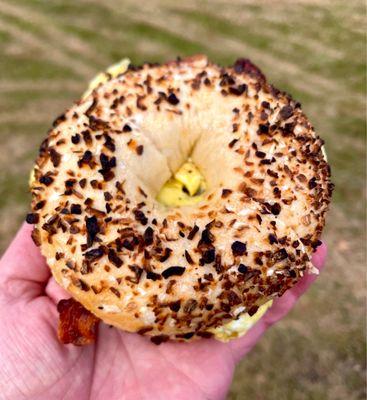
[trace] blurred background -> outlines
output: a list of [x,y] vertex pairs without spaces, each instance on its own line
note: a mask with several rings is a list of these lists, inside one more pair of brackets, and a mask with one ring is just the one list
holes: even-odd
[[365,61],[366,57],[365,38],[366,13],[364,0],[258,0],[206,1],[146,0],[0,0],[0,253],[5,249],[26,214],[29,202],[27,180],[40,143],[54,118],[80,96],[89,81],[95,74],[126,55],[136,64],[146,61],[160,61],[200,52],[206,53],[212,60],[226,65],[241,57],[248,57],[261,67],[271,82],[292,94],[302,105],[317,131],[325,140],[336,188],[324,238],[329,246],[328,264],[318,281],[287,318],[269,331],[251,354],[238,366],[229,396],[229,400],[240,399],[365,399],[365,394],[365,238]]

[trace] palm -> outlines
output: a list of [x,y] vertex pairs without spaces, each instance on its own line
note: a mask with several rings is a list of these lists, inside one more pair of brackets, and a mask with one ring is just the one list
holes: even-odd
[[[24,226],[1,261],[0,270],[0,281],[3,288],[0,297],[0,316],[2,323],[0,331],[0,382],[4,399],[137,399],[223,399],[230,384],[235,362],[253,346],[267,327],[279,319],[291,308],[295,301],[311,282],[309,277],[279,300],[266,315],[244,338],[225,344],[212,340],[203,340],[188,344],[168,343],[158,346],[151,343],[148,339],[135,334],[128,334],[101,324],[97,341],[94,345],[79,347],[60,344],[56,336],[57,314],[55,304],[64,294],[54,283],[44,262],[29,238],[29,229]],[[326,248],[321,248],[314,261],[319,268],[323,262]]]
[[[187,344],[167,343],[158,347],[146,339],[133,334],[125,334],[105,326],[102,329],[102,334],[96,348],[96,368],[92,386],[91,398],[95,399],[99,398],[156,399],[217,399],[222,398],[230,383],[234,365],[229,347],[215,341]],[[107,380],[110,384],[105,386]]]
[[[12,313],[5,315],[5,311],[1,310],[1,319],[6,322],[0,333],[3,363],[6,362],[9,376],[17,380],[26,381],[27,385],[17,392],[13,392],[18,383],[13,381],[14,387],[9,389],[9,398],[19,398],[22,394],[26,398],[48,399],[53,398],[90,399],[146,399],[165,399],[169,398],[182,399],[222,398],[230,382],[234,365],[233,358],[229,347],[215,341],[201,341],[190,344],[167,343],[160,346],[155,345],[145,338],[137,335],[124,333],[104,325],[100,327],[99,337],[95,346],[78,347],[60,345],[56,336],[57,317],[53,301],[44,295],[25,304],[18,303],[11,305]],[[16,351],[22,355],[22,365],[10,361]]]

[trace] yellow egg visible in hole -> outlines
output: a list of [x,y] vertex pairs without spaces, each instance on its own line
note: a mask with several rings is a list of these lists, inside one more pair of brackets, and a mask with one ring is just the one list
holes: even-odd
[[182,165],[175,173],[163,186],[157,196],[158,201],[166,206],[176,207],[183,206],[188,206],[196,204],[202,200],[206,187],[205,179],[193,162],[190,159]]

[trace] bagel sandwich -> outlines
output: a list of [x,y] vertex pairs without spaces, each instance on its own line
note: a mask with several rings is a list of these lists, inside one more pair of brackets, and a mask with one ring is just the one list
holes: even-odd
[[[32,236],[44,255],[56,280],[73,298],[59,304],[60,320],[59,338],[65,343],[84,344],[93,341],[96,323],[101,320],[123,330],[150,336],[155,344],[169,339],[184,341],[210,336],[225,341],[242,335],[267,311],[273,300],[295,284],[304,274],[317,272],[310,262],[313,251],[318,246],[332,192],[329,166],[324,155],[323,142],[315,133],[300,107],[290,96],[269,85],[261,71],[248,60],[239,58],[231,67],[221,68],[200,55],[159,65],[150,63],[136,68],[126,59],[96,77],[80,100],[56,120],[41,148],[31,180],[32,210],[26,219],[35,225]],[[71,324],[73,312],[85,316],[89,335],[81,335],[82,328]]]

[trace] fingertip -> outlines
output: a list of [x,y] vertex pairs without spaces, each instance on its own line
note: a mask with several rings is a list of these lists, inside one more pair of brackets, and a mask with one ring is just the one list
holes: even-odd
[[[244,336],[230,343],[235,360],[237,361],[253,347],[267,329],[280,320],[292,309],[298,300],[308,289],[318,276],[317,274],[306,273],[294,287],[286,291],[284,295],[275,299],[273,304],[269,310],[265,314]],[[317,248],[312,257],[312,264],[320,271],[324,266],[327,254],[327,246],[323,241]]]
[[317,248],[315,252],[312,257],[312,262],[315,267],[319,270],[320,270],[324,267],[327,255],[327,246],[325,242],[322,242]]
[[30,225],[24,222],[20,228],[2,257],[0,261],[7,260],[12,260],[20,258],[20,257],[28,259],[32,261],[36,259],[37,260],[44,260],[39,250],[33,241],[32,237],[33,225]]
[[39,249],[34,243],[32,239],[31,234],[33,227],[25,223],[23,223],[15,237],[5,252],[0,261],[0,286],[4,292],[10,291],[16,293],[19,297],[19,287],[24,295],[28,295],[38,293],[43,290],[43,286],[48,280],[50,276],[50,271]]
[[[275,300],[273,305],[263,318],[271,320],[271,324],[282,318],[292,309],[298,300],[309,288],[312,284],[317,278],[319,274],[307,272],[299,281],[295,286],[290,289],[286,291],[284,295],[276,299]],[[317,268],[320,272],[324,266],[326,258],[327,252],[327,247],[325,243],[321,243],[316,250],[312,257],[312,261],[313,265]]]

